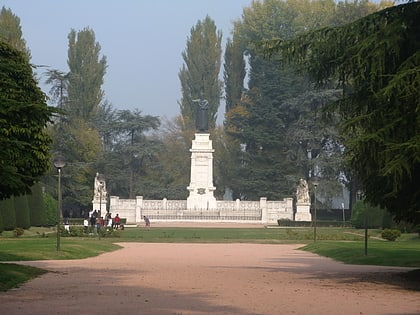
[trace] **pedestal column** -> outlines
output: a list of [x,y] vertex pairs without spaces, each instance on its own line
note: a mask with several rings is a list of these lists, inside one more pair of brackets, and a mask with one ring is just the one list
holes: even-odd
[[189,192],[189,196],[187,199],[187,209],[199,209],[201,210],[214,209],[218,207],[214,195],[215,188],[213,185],[213,154],[212,141],[209,139],[210,133],[196,133],[195,138],[192,142],[192,148],[190,149],[191,155],[191,177],[190,184],[187,188]]

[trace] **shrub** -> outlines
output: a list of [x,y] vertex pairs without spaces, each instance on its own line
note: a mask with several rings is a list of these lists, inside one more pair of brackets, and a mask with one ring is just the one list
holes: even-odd
[[381,235],[382,237],[383,238],[389,241],[394,241],[399,237],[401,236],[401,232],[399,230],[395,229],[387,229],[383,230]]

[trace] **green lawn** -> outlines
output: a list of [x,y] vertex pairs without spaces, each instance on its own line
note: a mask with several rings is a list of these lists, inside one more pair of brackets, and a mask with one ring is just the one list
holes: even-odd
[[[314,234],[312,228],[197,228],[157,227],[148,230],[144,228],[128,228],[118,233],[117,237],[103,237],[99,239],[96,235],[80,237],[61,237],[61,250],[56,252],[56,237],[54,229],[34,228],[25,231],[24,235],[18,238],[14,237],[12,232],[3,232],[0,238],[0,262],[36,260],[63,259],[79,259],[96,256],[102,253],[119,249],[117,242],[194,243],[244,243],[277,244],[296,243],[305,245],[302,249],[351,264],[361,264],[418,267],[420,268],[420,237],[416,234],[404,234],[394,242],[380,240],[380,231],[374,230],[369,231],[368,256],[364,256],[364,231],[352,229],[334,228],[317,228],[317,242],[313,241]],[[14,264],[0,264],[0,290],[6,290],[45,272],[36,268],[21,266]]]

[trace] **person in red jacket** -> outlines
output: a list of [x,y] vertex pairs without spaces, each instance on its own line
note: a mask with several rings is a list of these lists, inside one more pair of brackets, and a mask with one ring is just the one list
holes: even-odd
[[118,229],[120,225],[120,218],[118,212],[115,217],[113,219],[113,227],[114,229]]

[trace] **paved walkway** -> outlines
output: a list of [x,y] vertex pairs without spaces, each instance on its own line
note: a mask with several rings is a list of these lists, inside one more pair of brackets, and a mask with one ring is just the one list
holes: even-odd
[[67,261],[39,261],[25,263],[52,271],[16,289],[0,294],[0,314],[44,314],[136,314],[159,315],[192,315],[213,314],[246,315],[310,314],[335,315],[409,315],[420,314],[420,292],[407,290],[401,284],[400,274],[405,268],[345,265],[310,253],[297,250],[298,245],[222,244],[172,244],[122,243],[123,249],[93,258]]

